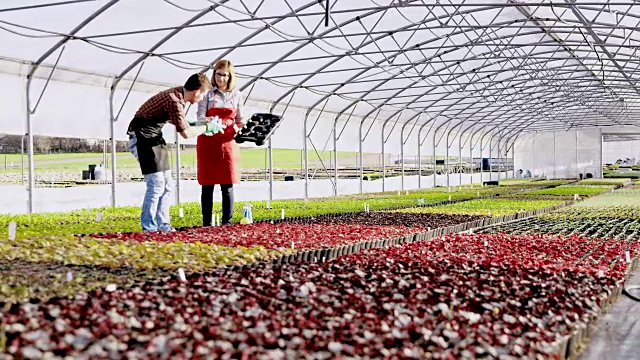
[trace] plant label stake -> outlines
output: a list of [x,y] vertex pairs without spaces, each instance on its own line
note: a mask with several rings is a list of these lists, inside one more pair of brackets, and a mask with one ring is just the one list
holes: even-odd
[[599,278],[603,278],[604,276],[604,272],[601,270],[598,271],[598,276]]
[[323,264],[326,260],[326,258],[324,255],[322,258],[322,259]]
[[182,282],[186,282],[186,276],[184,270],[181,268],[178,269],[178,274],[180,279]]
[[295,244],[293,240],[291,243],[291,249],[295,249]]
[[409,191],[407,190],[406,189],[405,195],[409,195]]
[[184,210],[183,208],[179,208],[179,217],[182,218],[184,217]]
[[401,193],[398,189],[397,194],[399,197],[401,194]]
[[270,200],[267,200],[266,203],[266,207],[267,209],[271,209],[271,207]]
[[484,240],[484,246],[487,247],[488,247],[488,241],[486,240]]
[[96,222],[101,222],[102,218],[102,211],[101,213],[100,211],[96,213]]
[[17,225],[15,221],[11,221],[9,224],[8,229],[8,239],[11,240],[15,240],[16,236],[16,233]]
[[630,252],[628,251],[626,251],[625,254],[626,261],[627,263],[631,263]]
[[281,219],[284,220],[285,218],[285,211],[283,208],[281,211]]
[[492,212],[490,211],[488,211],[488,216],[491,217],[492,216]]
[[448,196],[448,201],[451,201],[452,199],[451,195]]
[[579,197],[578,198],[578,194],[574,194],[574,201],[577,201]]
[[68,271],[66,274],[66,280],[69,282],[73,280],[73,275],[71,271]]
[[479,190],[477,193],[477,197],[480,197]]

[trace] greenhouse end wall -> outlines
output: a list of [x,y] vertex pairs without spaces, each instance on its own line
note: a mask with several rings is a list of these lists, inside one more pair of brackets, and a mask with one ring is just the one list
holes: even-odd
[[629,131],[623,128],[619,129],[608,129],[604,131],[600,129],[590,129],[529,134],[522,135],[515,143],[515,170],[522,169],[525,173],[528,169],[533,176],[543,176],[550,179],[565,178],[579,178],[581,173],[584,178],[588,172],[597,178],[602,177],[602,148],[601,135],[606,132]]

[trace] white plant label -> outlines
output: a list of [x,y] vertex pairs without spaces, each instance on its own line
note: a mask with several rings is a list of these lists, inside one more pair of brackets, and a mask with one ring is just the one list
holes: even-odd
[[178,269],[178,274],[181,281],[186,282],[186,276],[184,270],[181,268]]
[[96,220],[97,222],[101,222],[102,220],[102,211],[101,213],[100,211],[96,213]]
[[490,211],[488,211],[488,216],[491,217],[492,216],[492,212]]
[[598,276],[599,278],[603,278],[604,276],[604,272],[601,270],[598,271]]
[[66,280],[69,282],[73,280],[73,273],[70,271],[66,273]]
[[448,200],[451,201],[452,199],[451,195],[449,195]]
[[283,208],[281,211],[281,219],[285,219],[285,211]]
[[271,209],[270,200],[267,200],[266,203],[266,207],[267,209]]
[[627,263],[631,263],[630,252],[628,251],[626,251],[625,254],[626,261]]
[[409,195],[409,191],[407,190],[405,193],[405,195]]
[[11,240],[15,240],[16,236],[16,232],[17,226],[16,222],[12,221],[11,221],[8,226],[8,239]]
[[487,247],[488,245],[488,241],[484,240],[484,246]]
[[179,208],[179,216],[180,218],[184,217],[184,210],[183,208]]
[[480,195],[478,191],[477,193],[477,197],[480,197]]
[[322,262],[325,262],[326,261],[326,257],[324,255],[322,258]]
[[397,191],[397,195],[400,196],[401,194],[401,192],[399,191]]
[[295,244],[293,240],[291,243],[291,248],[294,249],[295,249]]

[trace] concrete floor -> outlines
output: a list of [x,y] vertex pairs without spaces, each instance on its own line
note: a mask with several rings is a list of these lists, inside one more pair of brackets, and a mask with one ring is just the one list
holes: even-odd
[[[634,360],[640,359],[640,303],[633,300],[623,295],[595,325],[594,331],[586,348],[579,358],[581,360],[621,360],[625,359]],[[640,268],[638,268],[630,279],[626,282],[626,287],[633,286],[640,286]],[[640,297],[640,289],[631,291],[633,294]]]

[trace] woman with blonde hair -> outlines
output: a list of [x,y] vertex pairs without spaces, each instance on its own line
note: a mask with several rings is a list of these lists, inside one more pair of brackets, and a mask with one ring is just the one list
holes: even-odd
[[233,185],[240,182],[239,146],[234,139],[236,134],[244,125],[242,110],[244,101],[241,93],[235,87],[236,76],[232,63],[227,60],[220,60],[215,64],[211,82],[213,87],[198,104],[197,116],[199,121],[215,121],[220,120],[223,130],[219,133],[203,135],[198,137],[196,146],[198,183],[202,186],[201,201],[203,226],[212,226],[213,191],[216,185],[220,185],[222,196],[222,224],[231,224],[233,213],[234,202]]

